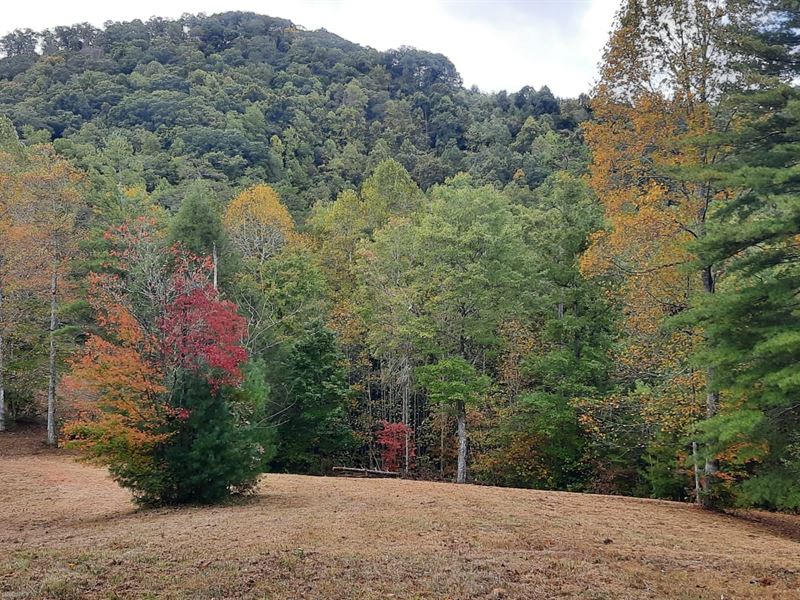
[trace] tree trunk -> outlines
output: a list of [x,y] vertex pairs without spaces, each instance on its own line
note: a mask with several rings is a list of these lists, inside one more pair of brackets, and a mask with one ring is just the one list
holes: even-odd
[[216,290],[218,289],[218,259],[216,243],[214,241],[212,248],[213,273],[213,289]]
[[457,483],[465,483],[467,476],[467,444],[466,421],[466,416],[465,403],[462,401],[457,401],[457,420],[458,446]]
[[695,500],[697,504],[702,504],[701,481],[699,472],[698,457],[698,445],[696,441],[692,441],[692,449],[694,473],[695,489]]
[[4,375],[5,364],[4,361],[4,317],[3,292],[2,285],[0,282],[0,431],[4,431],[6,427],[5,422],[5,413],[6,415],[5,402]]
[[[706,506],[710,504],[710,496],[713,486],[715,475],[718,470],[718,462],[714,457],[712,453],[708,451],[704,468],[703,487],[703,499],[702,504]],[[713,389],[714,367],[708,366],[706,373],[706,418],[714,417],[717,413],[719,401],[719,395],[717,391]],[[709,266],[703,269],[702,275],[704,290],[707,293],[711,294],[715,293],[715,281],[712,267]]]
[[55,336],[57,325],[57,289],[58,279],[56,267],[54,265],[51,275],[51,285],[50,294],[51,298],[49,340],[50,344],[49,353],[49,372],[48,395],[47,418],[47,444],[53,446],[57,444],[55,421],[55,406],[56,384],[57,371],[56,370],[56,340]]
[[[718,462],[710,452],[707,455],[704,468],[703,489],[704,495],[707,499],[702,504],[709,505],[708,496],[712,491],[715,475],[718,470]],[[714,374],[714,367],[708,367],[707,372],[708,389],[706,397],[706,417],[709,418],[715,416],[718,408],[719,394],[711,388],[711,384]]]
[[441,428],[440,426],[440,457],[439,464],[440,476],[443,480],[444,476],[444,465],[445,443],[445,431],[446,417],[444,405],[442,402],[440,405]]
[[402,421],[407,427],[404,438],[404,473],[408,474],[410,463],[410,433],[409,429],[410,425],[410,368],[408,355],[404,354],[401,359],[400,381],[402,400]]

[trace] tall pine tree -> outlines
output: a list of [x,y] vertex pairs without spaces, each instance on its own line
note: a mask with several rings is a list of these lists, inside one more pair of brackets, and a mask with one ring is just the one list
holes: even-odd
[[700,359],[714,365],[715,385],[725,393],[721,413],[701,424],[705,436],[723,459],[731,479],[742,481],[737,487],[740,502],[790,510],[800,507],[800,302],[800,89],[795,85],[800,74],[800,3],[795,0],[761,0],[749,24],[740,25],[731,33],[741,57],[740,92],[730,99],[735,117],[731,130],[709,141],[728,155],[712,169],[701,172],[700,176],[720,189],[733,190],[731,197],[712,214],[706,235],[695,246],[702,265],[724,264],[724,277],[715,295],[703,297],[692,314],[703,327],[709,344]]

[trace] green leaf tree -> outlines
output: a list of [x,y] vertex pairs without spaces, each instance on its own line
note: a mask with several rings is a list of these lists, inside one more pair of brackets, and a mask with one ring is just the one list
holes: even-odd
[[426,390],[431,401],[456,413],[458,442],[458,461],[456,483],[467,483],[467,458],[468,448],[467,425],[467,407],[477,405],[489,388],[492,380],[487,376],[481,374],[464,358],[458,356],[445,358],[433,364],[420,367],[417,372],[420,385]]

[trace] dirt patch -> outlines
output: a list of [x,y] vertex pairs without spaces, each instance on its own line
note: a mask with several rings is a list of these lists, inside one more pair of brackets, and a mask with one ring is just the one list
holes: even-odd
[[242,502],[220,507],[136,510],[128,494],[113,483],[104,471],[76,462],[73,457],[32,445],[26,454],[22,440],[0,435],[0,598],[369,598],[692,598],[800,598],[800,517],[753,512],[733,516],[703,512],[693,506],[649,500],[409,481],[265,475],[256,496]]

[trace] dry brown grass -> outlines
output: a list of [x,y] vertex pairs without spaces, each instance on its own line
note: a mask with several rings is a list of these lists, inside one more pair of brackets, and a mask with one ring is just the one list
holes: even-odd
[[0,598],[338,598],[677,598],[800,598],[800,518],[753,512],[737,516],[707,513],[683,504],[613,497],[405,481],[266,475],[256,497],[227,507],[136,510],[125,493],[103,471],[78,463],[66,453],[44,450],[23,434],[0,434]]

